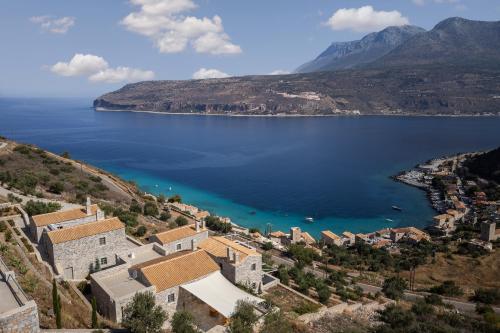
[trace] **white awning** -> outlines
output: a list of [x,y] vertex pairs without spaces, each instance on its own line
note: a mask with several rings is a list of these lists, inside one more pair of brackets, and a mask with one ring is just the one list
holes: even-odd
[[226,318],[230,318],[236,307],[238,301],[246,301],[257,305],[265,300],[254,296],[242,290],[234,285],[229,281],[219,272],[215,272],[198,281],[179,286],[184,289],[218,312]]

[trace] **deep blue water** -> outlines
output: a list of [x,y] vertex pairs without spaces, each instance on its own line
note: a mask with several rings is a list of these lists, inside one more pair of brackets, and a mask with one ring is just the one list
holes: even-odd
[[[387,227],[405,225],[426,226],[434,213],[422,191],[393,181],[389,176],[434,157],[460,152],[490,149],[500,145],[500,118],[394,117],[263,118],[166,115],[118,112],[96,112],[89,108],[92,100],[14,99],[0,99],[0,134],[15,140],[34,144],[57,153],[69,151],[71,156],[135,181],[147,192],[180,193],[186,201],[222,215],[228,216],[241,225],[264,228],[270,222],[275,230],[297,225],[317,235],[319,231],[328,228],[336,232],[347,230],[365,232]],[[302,220],[306,216],[313,216],[316,222],[308,225]],[[391,205],[403,207],[403,212],[392,211]]]

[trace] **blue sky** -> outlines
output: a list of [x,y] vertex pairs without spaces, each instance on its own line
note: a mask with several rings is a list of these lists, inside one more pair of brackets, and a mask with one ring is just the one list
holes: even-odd
[[496,0],[382,0],[378,1],[338,0],[92,0],[79,1],[0,0],[1,41],[0,82],[0,96],[67,97],[93,97],[118,88],[129,82],[148,79],[185,79],[232,75],[267,74],[278,71],[292,71],[301,64],[315,57],[332,42],[358,39],[371,31],[380,30],[383,26],[408,23],[430,29],[441,20],[453,16],[482,20],[500,20],[500,2]]

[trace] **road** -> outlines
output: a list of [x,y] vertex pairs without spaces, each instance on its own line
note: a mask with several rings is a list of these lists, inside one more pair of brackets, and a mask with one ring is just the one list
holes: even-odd
[[[460,301],[448,298],[442,297],[444,303],[452,305],[460,312],[465,312],[474,313],[477,304],[473,303]],[[361,287],[365,293],[370,293],[374,294],[378,292],[382,292],[382,288],[380,287],[362,283],[357,283],[354,285]],[[425,292],[418,293],[406,291],[404,294],[404,300],[414,301],[422,298],[430,294]],[[286,266],[291,267],[295,265],[293,260],[276,256],[272,256],[273,261],[279,265],[282,264]],[[321,270],[308,267],[303,268],[306,273],[310,272],[319,278],[325,278],[325,272]],[[492,307],[495,312],[500,314],[500,307]]]

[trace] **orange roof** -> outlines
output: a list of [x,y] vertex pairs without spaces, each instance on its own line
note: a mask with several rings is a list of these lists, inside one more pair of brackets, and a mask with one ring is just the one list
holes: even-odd
[[187,254],[158,262],[156,262],[148,266],[140,268],[141,271],[148,282],[156,287],[156,291],[160,292],[173,287],[178,286],[191,281],[196,280],[214,272],[219,271],[219,265],[204,251],[198,250]]
[[340,238],[339,236],[329,230],[324,230],[326,231],[322,231],[321,234],[326,237],[329,238],[337,240],[341,239]]
[[307,232],[302,232],[302,237],[306,243],[314,243],[317,241]]
[[[78,219],[83,218],[87,216],[85,207],[80,207],[82,208],[77,208],[69,210],[61,211],[32,216],[34,224],[38,227],[46,226],[52,224],[56,224],[64,222]],[[97,213],[98,207],[95,203],[94,205],[91,205],[91,210],[93,216]]]
[[104,233],[111,231],[125,228],[125,226],[117,217],[113,217],[108,219],[92,222],[87,223],[65,228],[47,232],[47,234],[52,244],[57,244],[62,243]]
[[345,237],[350,238],[354,238],[355,236],[354,234],[348,231],[345,231],[341,234]]
[[276,232],[272,232],[268,235],[271,237],[280,238],[280,237],[284,237],[287,235],[284,232],[280,231],[274,231]]
[[196,227],[191,225],[186,225],[188,226],[184,226],[163,232],[154,235],[160,242],[163,245],[180,240],[185,238],[194,236],[201,232],[205,231],[207,229],[201,229],[201,227],[199,232],[196,232]]
[[213,236],[215,237],[210,237],[200,242],[199,247],[214,256],[219,257],[227,257],[227,248],[229,247],[236,251],[240,253],[240,259],[242,260],[248,256],[256,255],[260,255],[255,249],[251,249],[241,245],[235,242],[220,236]]

